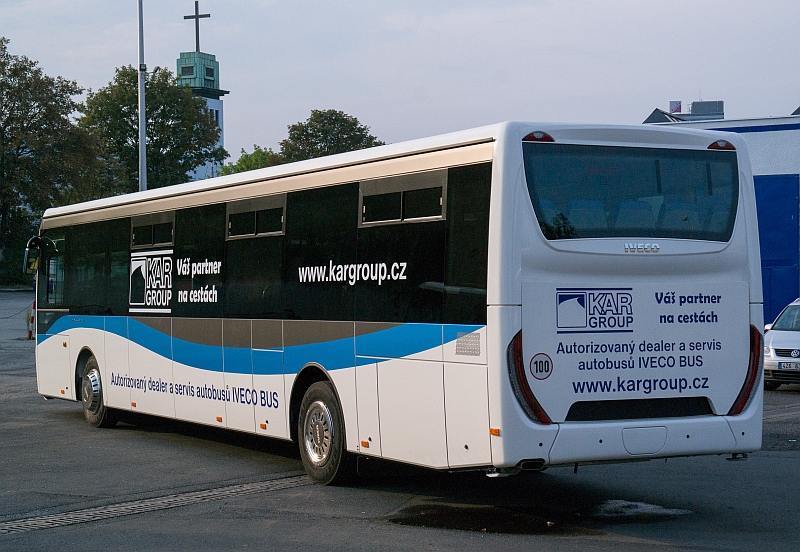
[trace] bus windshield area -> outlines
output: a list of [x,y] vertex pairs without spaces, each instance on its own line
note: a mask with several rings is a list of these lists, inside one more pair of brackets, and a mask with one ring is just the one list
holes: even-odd
[[771,329],[773,330],[792,331],[800,331],[800,305],[795,306],[788,306],[776,320]]
[[727,242],[731,236],[735,220],[739,186],[736,152],[542,143],[523,143],[524,166],[528,189],[538,221],[546,240],[583,238],[634,237],[678,238]]

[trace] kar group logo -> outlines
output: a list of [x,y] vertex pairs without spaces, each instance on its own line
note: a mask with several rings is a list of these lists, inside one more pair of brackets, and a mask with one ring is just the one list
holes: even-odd
[[172,295],[173,267],[172,250],[161,250],[157,251],[139,251],[131,253],[129,311],[135,313],[155,313],[168,314],[172,312],[170,306]]
[[556,288],[556,311],[557,333],[609,333],[632,332],[634,319],[632,295],[632,288]]

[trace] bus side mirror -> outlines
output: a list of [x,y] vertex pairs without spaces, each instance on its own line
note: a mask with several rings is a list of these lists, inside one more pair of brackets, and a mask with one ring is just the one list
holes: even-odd
[[35,275],[38,270],[39,262],[41,253],[40,248],[42,241],[37,235],[29,240],[25,250],[23,265],[23,272],[28,275]]
[[765,327],[765,333],[771,330],[773,325],[774,324],[766,324]]

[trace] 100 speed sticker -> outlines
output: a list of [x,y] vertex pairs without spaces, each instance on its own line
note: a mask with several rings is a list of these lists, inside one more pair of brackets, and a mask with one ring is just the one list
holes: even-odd
[[533,356],[530,362],[529,369],[531,375],[538,380],[545,380],[553,373],[553,360],[545,353],[538,353]]

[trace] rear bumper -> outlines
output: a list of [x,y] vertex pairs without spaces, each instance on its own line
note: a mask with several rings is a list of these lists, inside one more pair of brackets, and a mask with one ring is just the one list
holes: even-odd
[[726,454],[756,451],[761,447],[761,413],[750,407],[747,413],[736,417],[716,416],[701,416],[689,418],[652,420],[632,420],[612,422],[561,423],[549,455],[549,465],[570,465],[583,462],[616,461],[711,454]]

